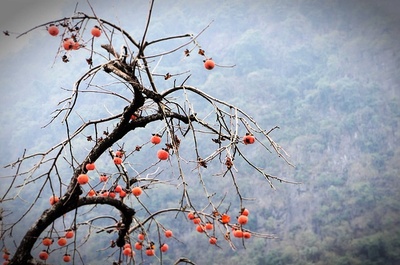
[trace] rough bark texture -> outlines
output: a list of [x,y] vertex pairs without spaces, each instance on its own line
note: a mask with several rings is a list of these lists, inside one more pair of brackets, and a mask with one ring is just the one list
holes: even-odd
[[[118,246],[122,246],[124,242],[124,238],[126,233],[129,229],[135,211],[127,206],[122,202],[116,199],[96,197],[93,198],[79,197],[82,193],[82,189],[77,182],[78,175],[85,172],[84,165],[90,161],[94,162],[109,148],[116,142],[127,134],[131,130],[139,126],[135,126],[130,123],[130,116],[143,105],[145,100],[142,93],[143,87],[138,83],[136,78],[129,77],[133,88],[135,97],[133,101],[124,111],[121,120],[111,133],[103,140],[97,143],[82,163],[74,170],[74,174],[67,189],[67,191],[60,201],[51,208],[44,211],[40,217],[27,232],[23,238],[12,259],[9,264],[43,264],[32,258],[31,251],[35,243],[45,229],[54,221],[66,213],[85,205],[94,204],[107,204],[113,206],[121,211],[122,221],[125,227],[119,231],[119,237],[117,241]],[[146,124],[139,124],[144,126]]]

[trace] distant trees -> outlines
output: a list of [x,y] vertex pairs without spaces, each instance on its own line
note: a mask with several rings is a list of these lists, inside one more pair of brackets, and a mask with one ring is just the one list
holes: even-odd
[[[255,171],[263,176],[270,187],[274,189],[274,182],[290,182],[271,174],[247,158],[245,150],[257,145],[267,154],[274,153],[291,165],[284,150],[270,135],[277,127],[263,129],[247,112],[223,100],[217,99],[198,88],[187,85],[190,76],[186,73],[157,73],[157,67],[164,57],[178,52],[184,56],[199,56],[199,63],[211,59],[196,40],[199,35],[186,34],[151,40],[147,38],[154,0],[149,9],[147,24],[141,37],[133,36],[118,25],[96,16],[77,12],[71,17],[58,19],[35,27],[22,34],[27,34],[38,28],[48,28],[49,36],[60,38],[60,47],[56,55],[65,63],[79,58],[70,56],[77,50],[85,50],[88,56],[83,61],[89,68],[73,85],[70,96],[60,101],[51,122],[59,119],[65,124],[66,134],[64,140],[45,151],[31,154],[25,151],[19,159],[8,165],[14,172],[8,188],[1,198],[2,205],[7,211],[7,203],[22,194],[35,190],[26,212],[15,218],[16,222],[7,222],[7,216],[3,214],[1,235],[5,260],[12,264],[41,264],[57,254],[60,260],[82,262],[88,254],[80,251],[85,244],[91,244],[96,233],[110,233],[110,246],[106,249],[109,261],[115,264],[133,264],[135,260],[157,258],[162,264],[169,240],[173,240],[173,227],[165,227],[158,217],[171,212],[176,214],[177,222],[183,222],[189,219],[211,244],[219,245],[226,243],[235,248],[231,237],[242,237],[241,244],[251,237],[271,238],[270,234],[261,234],[246,227],[247,217],[240,218],[240,224],[235,216],[243,215],[251,217],[246,211],[246,198],[242,195],[237,179],[236,160],[241,159]],[[48,200],[48,207],[26,232],[21,241],[16,239],[17,248],[13,254],[10,250],[14,247],[4,244],[28,213],[43,203]],[[207,180],[211,175],[227,176],[222,181],[230,181],[236,189],[237,205],[226,204],[224,192],[214,193]],[[173,192],[177,198],[174,206],[151,204],[151,196],[158,191]],[[175,40],[180,40],[181,44],[174,48],[155,54],[148,53],[148,48]],[[204,190],[204,201],[200,202],[193,200],[190,186],[195,177]],[[188,76],[181,82],[174,81],[172,86],[166,89],[160,89],[160,84],[178,76]],[[119,50],[114,45],[116,39],[123,40],[124,46]],[[104,107],[102,103],[119,102],[114,105]],[[182,257],[176,263],[192,261]],[[103,42],[99,51],[94,44],[99,42]],[[97,115],[106,108],[108,115]],[[145,128],[146,134],[140,134],[140,128]],[[136,133],[142,137],[136,137],[131,134]],[[224,238],[221,243],[217,238]]]

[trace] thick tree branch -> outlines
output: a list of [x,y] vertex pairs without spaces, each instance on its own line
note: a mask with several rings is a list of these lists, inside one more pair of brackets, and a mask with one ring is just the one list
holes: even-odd
[[132,222],[132,219],[135,213],[134,209],[129,207],[121,201],[107,197],[83,197],[76,200],[67,200],[63,198],[51,208],[44,211],[40,218],[35,222],[27,232],[16,251],[15,255],[9,264],[11,265],[16,264],[24,264],[28,265],[33,264],[39,264],[31,255],[30,253],[35,243],[42,233],[54,220],[71,211],[86,205],[92,205],[101,204],[113,206],[121,212],[122,216],[122,222],[124,223],[124,227],[120,231],[118,241],[121,246],[121,239],[127,232]]

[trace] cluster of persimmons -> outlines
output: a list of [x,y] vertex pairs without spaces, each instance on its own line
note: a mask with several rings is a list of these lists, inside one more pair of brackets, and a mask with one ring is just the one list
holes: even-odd
[[[214,231],[214,221],[216,220],[221,224],[230,226],[234,237],[247,239],[251,237],[251,233],[242,227],[248,223],[248,218],[249,212],[247,208],[242,208],[235,224],[231,224],[231,217],[226,213],[222,213],[214,212],[213,222],[209,221],[204,222],[198,214],[190,211],[187,216],[196,226],[197,232],[208,234],[210,244],[217,245],[217,239],[211,231]],[[85,173],[80,174],[77,178],[78,184],[82,186],[86,185],[90,186],[86,195],[90,197],[95,196],[101,196],[115,198],[118,194],[120,200],[131,194],[138,197],[144,192],[141,187],[137,185],[128,190],[119,185],[114,185],[110,189],[97,191],[93,189],[90,183],[92,181],[87,172],[94,171],[97,166],[93,163],[87,163],[85,166]],[[56,238],[47,237],[42,238],[41,243],[46,249],[39,252],[39,259],[45,261],[49,258],[51,246],[56,243],[59,247],[67,246],[69,240],[74,240],[76,231],[73,229],[66,229],[63,235],[58,234]],[[146,233],[144,231],[139,233],[137,241],[133,244],[127,243],[123,246],[122,251],[123,255],[134,258],[135,254],[133,248],[140,251],[145,250],[146,256],[154,256],[156,247],[154,243],[148,240]],[[86,45],[78,38],[76,34],[72,35],[62,40],[62,47],[66,51],[78,50]],[[112,157],[114,165],[122,165],[125,153],[122,149],[114,152]],[[168,148],[160,148],[156,153],[156,157],[160,160],[168,160],[170,155]],[[60,33],[59,26],[52,24],[47,27],[48,33],[52,36],[59,36]],[[216,65],[214,61],[209,57],[204,60],[204,68],[211,71]],[[255,138],[251,133],[247,133],[242,139],[243,144],[254,144]],[[102,35],[102,31],[100,27],[94,26],[90,32],[93,38],[97,38]],[[149,141],[154,145],[160,144],[162,140],[162,136],[158,134],[153,134]],[[7,265],[10,258],[10,253],[4,248],[3,253],[4,262],[3,265]],[[103,173],[99,177],[99,183],[107,183],[111,177]],[[167,252],[169,248],[168,243],[163,243],[159,246],[160,252]],[[52,195],[49,200],[51,205],[56,204],[59,200],[58,196]],[[167,239],[173,237],[173,231],[164,229],[164,235]],[[62,258],[63,262],[71,262],[71,256],[66,252]],[[131,118],[134,121],[137,117],[133,114]]]

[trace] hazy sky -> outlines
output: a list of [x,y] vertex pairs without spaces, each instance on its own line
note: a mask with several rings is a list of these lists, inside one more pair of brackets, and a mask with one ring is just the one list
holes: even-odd
[[[0,2],[0,27],[2,31],[7,30],[17,33],[21,33],[29,29],[29,28],[61,16],[62,14],[61,9],[66,1],[54,0],[37,0],[33,1],[23,0],[6,0]],[[2,34],[0,38],[1,47],[0,52],[0,60],[10,53],[14,53],[23,47],[29,39],[35,37],[32,35],[28,35],[21,38],[16,42],[15,38],[18,34],[13,34],[9,37],[5,36]]]

